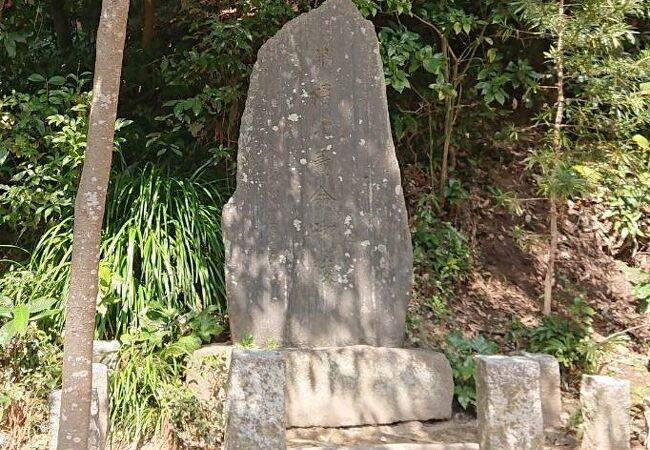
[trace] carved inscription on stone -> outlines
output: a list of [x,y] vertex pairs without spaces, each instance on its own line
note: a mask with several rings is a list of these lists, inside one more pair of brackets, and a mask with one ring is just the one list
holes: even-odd
[[411,281],[412,261],[410,238],[400,178],[389,126],[384,79],[376,34],[371,23],[363,19],[351,0],[328,0],[319,8],[292,20],[259,50],[240,131],[237,190],[223,211],[223,229],[226,252],[226,279],[232,335],[235,342],[251,335],[259,346],[271,342],[286,346],[337,346],[359,344],[399,346],[403,341],[405,315]]

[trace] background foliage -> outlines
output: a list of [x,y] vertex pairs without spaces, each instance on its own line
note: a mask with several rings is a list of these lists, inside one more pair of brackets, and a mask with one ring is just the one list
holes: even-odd
[[[554,2],[542,0],[497,1],[493,0],[355,0],[362,13],[373,22],[378,33],[388,90],[391,124],[405,181],[416,198],[409,198],[416,261],[414,298],[441,324],[449,317],[448,301],[474,265],[473,242],[460,226],[464,206],[473,200],[467,181],[489,159],[506,161],[523,146],[528,155],[528,171],[543,198],[553,194],[590,203],[609,228],[604,232],[609,253],[627,261],[648,250],[650,222],[650,53],[648,49],[650,8],[644,0],[590,0],[570,5],[569,18],[559,22]],[[161,0],[156,3],[154,40],[142,39],[143,0],[132,0],[111,181],[102,246],[96,337],[123,341],[118,370],[111,380],[114,432],[123,437],[146,436],[173,427],[175,439],[192,434],[181,424],[214,422],[181,386],[188,354],[200,344],[227,338],[220,217],[221,208],[233,189],[238,126],[257,49],[289,19],[320,4],[320,0]],[[72,207],[84,151],[99,0],[59,0],[50,4],[43,0],[4,0],[0,9],[0,327],[1,367],[0,425],[14,431],[17,411],[33,411],[29,417],[44,417],[43,399],[59,383],[60,333],[70,265]],[[593,370],[600,349],[591,339],[591,312],[579,301],[567,304],[568,313],[549,316],[532,328],[513,323],[512,334],[522,347],[556,354],[567,369]],[[464,409],[474,402],[472,354],[496,352],[495,344],[482,337],[453,333],[438,343],[453,364],[457,401]],[[559,57],[565,58],[567,105],[559,164],[549,152],[556,95],[554,65]],[[524,214],[517,194],[490,187],[494,199],[518,216]],[[640,308],[648,311],[648,277],[636,283]],[[24,439],[42,427],[37,419],[23,423]],[[559,26],[565,31],[565,50],[560,56],[555,48]],[[418,315],[410,311],[409,325],[417,325]]]

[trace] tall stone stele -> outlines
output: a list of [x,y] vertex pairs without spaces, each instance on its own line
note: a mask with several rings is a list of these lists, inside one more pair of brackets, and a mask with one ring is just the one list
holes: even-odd
[[251,335],[258,345],[274,344],[291,347],[342,346],[358,344],[394,347],[402,345],[407,304],[412,275],[412,250],[400,175],[389,125],[385,84],[377,37],[373,25],[362,17],[351,0],[329,0],[320,7],[291,21],[260,49],[250,83],[249,94],[241,124],[238,161],[237,190],[223,211],[223,229],[226,251],[226,277],[231,327],[234,342]]

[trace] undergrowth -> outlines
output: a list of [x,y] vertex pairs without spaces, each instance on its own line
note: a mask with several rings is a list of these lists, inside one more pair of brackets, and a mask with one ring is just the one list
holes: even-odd
[[[181,414],[174,410],[182,404],[195,406],[191,399],[192,395],[184,381],[188,357],[203,344],[209,342],[224,330],[212,313],[216,312],[211,308],[184,313],[176,309],[151,301],[146,312],[141,318],[138,328],[131,333],[121,334],[122,345],[116,369],[111,376],[110,387],[111,421],[117,431],[116,437],[128,439],[148,437],[164,432],[170,418]],[[201,413],[200,407],[195,413]]]
[[[99,291],[96,336],[102,339],[118,338],[129,329],[139,326],[142,317],[154,299],[167,307],[186,311],[216,307],[215,312],[222,314],[225,296],[223,277],[223,245],[220,233],[220,207],[223,203],[221,187],[216,183],[206,182],[198,178],[184,179],[172,176],[150,164],[129,174],[118,175],[111,186],[102,245],[99,278]],[[26,304],[37,299],[53,299],[56,314],[45,320],[56,330],[61,330],[63,322],[62,312],[67,295],[72,243],[72,218],[68,217],[46,231],[26,264],[13,263],[14,267],[0,281],[3,296],[10,299],[12,304]]]

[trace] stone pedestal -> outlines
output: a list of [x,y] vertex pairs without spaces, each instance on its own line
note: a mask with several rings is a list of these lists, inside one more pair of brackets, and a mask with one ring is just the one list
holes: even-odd
[[583,420],[583,433],[582,450],[630,450],[630,419],[629,414],[631,406],[630,387],[629,381],[621,380],[606,376],[584,375],[582,379],[580,394]]
[[259,351],[235,349],[232,352],[227,391],[226,408],[225,450],[281,450],[286,448],[285,426],[285,363],[282,354],[276,351]]
[[97,392],[98,410],[97,424],[102,442],[105,443],[109,432],[109,404],[108,391],[109,385],[108,372],[108,368],[106,365],[98,363],[93,363],[92,368],[92,377],[93,389]]
[[523,356],[532,360],[538,363],[540,367],[540,391],[543,415],[544,425],[544,429],[561,427],[562,423],[561,419],[562,411],[561,386],[561,380],[559,363],[556,358],[551,355],[545,354],[523,353]]
[[313,426],[336,427],[395,423],[416,420],[421,421],[447,419],[451,417],[454,386],[450,364],[442,354],[420,349],[399,349],[362,346],[353,347],[285,350],[287,384],[286,395],[286,417],[288,427],[309,427]]
[[477,412],[479,427],[479,437],[481,450],[538,450],[543,448],[544,441],[542,408],[540,396],[540,365],[529,358],[521,357],[491,356],[475,356],[476,369],[475,373],[477,397]]

